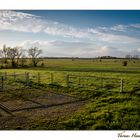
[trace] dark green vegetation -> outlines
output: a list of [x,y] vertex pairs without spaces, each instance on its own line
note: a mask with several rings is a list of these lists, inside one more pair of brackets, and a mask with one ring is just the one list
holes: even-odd
[[[13,102],[18,105],[21,105],[24,97],[40,103],[51,104],[48,108],[43,107],[36,110],[30,109],[25,111],[15,112],[15,117],[8,116],[8,118],[1,115],[0,119],[1,121],[1,129],[51,129],[86,130],[84,129],[91,130],[139,130],[140,128],[140,64],[140,60],[132,60],[110,59],[95,60],[65,59],[48,59],[43,61],[43,67],[40,63],[37,68],[28,67],[30,68],[8,69],[1,69],[1,76],[6,70],[7,74],[12,72],[21,73],[28,72],[33,75],[40,73],[40,83],[36,80],[31,77],[31,87],[23,90],[6,90],[0,93],[0,98],[1,102],[9,104],[9,102],[13,103],[12,100],[17,100]],[[44,101],[41,97],[52,96],[54,92],[58,94],[57,99],[54,95],[50,100],[48,98]],[[69,89],[67,86],[67,75],[76,75],[76,77],[69,79]],[[121,78],[124,82],[123,93],[120,93],[121,85]],[[109,79],[109,82],[101,78],[117,78],[117,80]],[[91,78],[80,78],[80,86],[79,83],[78,78],[83,76],[84,77],[89,77]],[[54,74],[53,75],[53,82],[50,78],[50,73]],[[127,66],[123,66],[123,61],[127,61]],[[70,97],[64,97],[62,94],[74,97],[74,99]],[[7,122],[6,126],[2,126],[3,122]],[[95,76],[100,78],[96,80]],[[28,101],[26,104],[28,108]],[[114,84],[117,83],[117,86]],[[90,77],[92,76],[95,78]]]

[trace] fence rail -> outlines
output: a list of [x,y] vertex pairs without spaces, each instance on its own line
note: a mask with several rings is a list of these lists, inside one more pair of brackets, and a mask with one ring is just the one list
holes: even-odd
[[7,74],[5,71],[0,77],[0,90],[2,91],[14,89],[20,89],[27,86],[32,86],[33,83],[40,84],[44,84],[48,85],[51,84],[55,84],[60,85],[64,87],[69,91],[70,89],[77,90],[86,90],[84,89],[91,90],[109,90],[118,92],[122,93],[125,92],[127,84],[128,86],[129,84],[129,82],[121,78],[117,78],[98,76],[88,76],[78,75],[66,74],[62,76],[57,75],[57,76],[53,73],[49,72],[45,74],[38,73],[34,74],[27,72],[20,74],[22,73],[17,73]]

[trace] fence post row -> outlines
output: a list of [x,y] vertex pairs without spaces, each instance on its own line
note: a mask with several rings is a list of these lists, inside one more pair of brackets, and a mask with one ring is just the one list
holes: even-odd
[[[8,75],[7,75],[6,71],[2,77],[1,75],[1,85],[0,83],[1,87],[2,91],[4,88],[4,80],[6,80]],[[29,86],[30,82],[29,76],[29,72],[25,72],[25,85],[28,86]],[[119,82],[120,88],[120,93],[123,93],[124,91],[124,81],[122,78],[118,81],[121,81]],[[70,76],[68,73],[66,76],[66,85],[69,92],[70,84]],[[104,80],[102,76],[102,73],[100,78],[101,82],[101,89],[105,88],[104,87]],[[52,84],[54,81],[54,77],[53,73],[50,73],[50,80]],[[79,88],[81,84],[81,77],[80,76],[77,77],[78,79],[77,78],[78,82],[77,80],[78,83]],[[41,82],[40,73],[38,73],[38,83],[40,83]],[[13,77],[15,81],[16,79],[16,73],[14,71]]]

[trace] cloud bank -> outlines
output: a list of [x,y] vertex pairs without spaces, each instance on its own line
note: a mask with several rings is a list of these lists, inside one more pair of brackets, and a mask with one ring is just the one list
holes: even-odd
[[43,50],[43,56],[54,57],[52,56],[59,57],[66,57],[64,56],[71,57],[86,57],[86,58],[102,56],[109,56],[111,53],[111,57],[112,56],[124,57],[127,54],[135,55],[139,55],[140,51],[140,48],[136,49],[138,50],[127,51],[123,51],[122,49],[114,47],[108,46],[103,46],[101,45],[97,46],[97,45],[93,43],[77,42],[73,42],[55,41],[42,41],[38,40],[34,41],[28,40],[23,42],[19,45],[21,45],[27,48],[27,49],[34,46],[35,48],[36,46]]
[[[77,28],[63,24],[58,22],[45,19],[42,18],[42,17],[31,14],[21,12],[13,11],[0,11],[0,30],[3,31],[11,31],[15,33],[15,32],[34,33],[32,34],[42,33],[48,35],[55,36],[55,37],[59,36],[64,39],[59,40],[47,41],[49,40],[42,41],[41,39],[37,40],[27,40],[23,41],[20,45],[22,45],[26,48],[33,46],[35,46],[39,47],[45,51],[44,55],[51,56],[67,56],[90,57],[98,56],[102,55],[123,56],[127,53],[129,53],[133,45],[136,48],[132,49],[136,51],[135,52],[139,53],[139,48],[137,51],[136,47],[140,44],[140,39],[131,36],[120,34],[121,33],[126,32],[130,29],[131,30],[140,30],[140,25],[139,23],[127,25],[120,25],[122,24],[115,25],[111,27],[106,27],[84,28]],[[65,39],[69,40],[71,41],[65,41]]]

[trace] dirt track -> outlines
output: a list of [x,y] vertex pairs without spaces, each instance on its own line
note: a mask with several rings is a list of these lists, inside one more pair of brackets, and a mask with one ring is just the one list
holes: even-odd
[[68,116],[70,116],[81,107],[84,103],[84,101],[82,101],[76,98],[62,94],[57,94],[50,92],[46,94],[43,92],[44,93],[40,93],[36,96],[23,96],[20,98],[12,100],[1,102],[1,104],[8,108],[12,113],[15,116],[12,116],[2,110],[0,110],[1,114],[0,121],[0,129],[18,129],[19,126],[19,129],[30,129],[30,126],[28,126],[28,123],[32,122],[30,121],[41,120],[46,120],[51,121],[67,117]]

